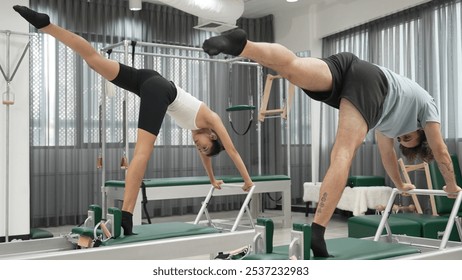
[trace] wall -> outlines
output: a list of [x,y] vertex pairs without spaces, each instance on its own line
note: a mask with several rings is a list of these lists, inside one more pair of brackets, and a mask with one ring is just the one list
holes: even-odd
[[[6,131],[7,106],[3,104],[3,94],[6,90],[6,82],[2,74],[0,77],[0,90],[2,94],[0,106],[0,237],[4,238],[7,227],[9,237],[29,234],[29,165],[29,65],[27,53],[11,83],[12,92],[15,93],[15,103],[10,106],[10,131]],[[0,6],[0,29],[14,32],[29,33],[29,25],[12,8],[13,4],[28,5],[29,0],[2,0]],[[28,36],[10,35],[10,73],[12,73],[28,40]],[[8,202],[9,206],[8,212],[5,206],[6,176],[6,139],[8,135],[10,140],[9,155],[9,197]],[[0,63],[4,71],[7,71],[7,46],[5,33],[0,33]],[[9,223],[6,227],[6,212],[9,213]]]
[[314,4],[306,5],[301,8],[290,10],[281,10],[274,13],[275,31],[276,42],[280,43],[295,51],[310,50],[313,57],[321,57],[321,39],[326,36],[330,35],[367,22],[428,1],[429,0],[329,0],[324,1],[314,1],[315,3],[324,2],[324,4]]

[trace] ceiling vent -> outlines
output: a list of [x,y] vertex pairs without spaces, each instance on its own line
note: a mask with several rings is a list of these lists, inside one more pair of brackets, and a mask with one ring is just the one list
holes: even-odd
[[220,22],[218,21],[205,19],[199,18],[198,23],[199,24],[193,27],[196,29],[201,30],[218,33],[221,33],[237,28],[237,26],[233,24],[229,23]]

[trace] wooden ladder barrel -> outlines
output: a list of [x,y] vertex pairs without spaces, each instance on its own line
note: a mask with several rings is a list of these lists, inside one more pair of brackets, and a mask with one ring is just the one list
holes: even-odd
[[269,96],[270,96],[273,80],[278,79],[283,79],[283,77],[279,75],[274,75],[268,74],[265,85],[264,92],[259,112],[259,116],[258,118],[260,122],[264,121],[266,117],[280,115],[284,119],[286,119],[294,96],[295,86],[291,83],[289,83],[288,92],[288,96],[283,108],[275,109],[268,109]]

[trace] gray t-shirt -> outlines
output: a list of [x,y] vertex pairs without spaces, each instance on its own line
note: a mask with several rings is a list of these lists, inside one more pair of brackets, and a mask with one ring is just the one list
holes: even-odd
[[436,122],[440,123],[440,117],[438,109],[432,96],[415,82],[405,77],[399,75],[386,68],[379,66],[387,78],[389,89],[383,105],[383,110],[382,115],[374,129],[379,131],[388,137],[393,138],[424,128],[427,122]]

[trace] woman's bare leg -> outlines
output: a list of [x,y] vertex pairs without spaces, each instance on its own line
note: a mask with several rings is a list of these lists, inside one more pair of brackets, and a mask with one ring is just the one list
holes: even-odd
[[79,54],[87,63],[91,68],[108,80],[111,81],[116,78],[119,71],[119,63],[115,61],[107,59],[101,55],[91,46],[89,42],[84,39],[80,36],[49,22],[49,18],[46,14],[38,13],[24,6],[14,6],[14,9],[29,22],[43,32],[52,36]]
[[133,156],[126,174],[125,181],[125,188],[122,209],[122,226],[124,230],[124,235],[129,235],[133,234],[132,228],[133,228],[132,216],[137,200],[139,191],[146,169],[149,160],[154,148],[154,144],[157,137],[153,134],[142,129],[138,129],[137,134],[137,140]]

